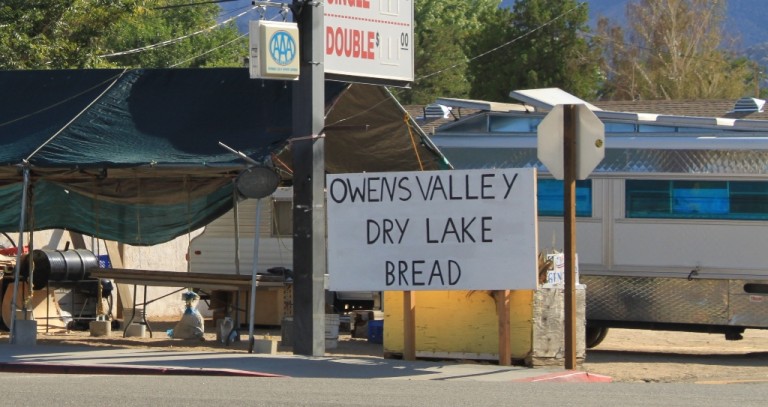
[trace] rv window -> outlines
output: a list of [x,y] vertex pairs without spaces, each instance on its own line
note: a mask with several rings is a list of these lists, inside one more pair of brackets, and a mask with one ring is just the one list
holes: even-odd
[[666,181],[626,180],[626,212],[628,218],[677,218],[746,220],[753,219],[768,219],[768,182],[748,181]]
[[293,231],[292,220],[292,201],[288,200],[273,200],[272,213],[273,213],[272,230],[272,236],[276,237],[283,236],[292,236]]
[[730,203],[731,213],[745,219],[768,219],[768,182],[749,182],[744,181],[740,182],[730,182]]
[[673,181],[672,197],[673,213],[709,216],[729,214],[729,204],[728,183],[724,181]]
[[604,123],[604,129],[606,133],[632,133],[636,132],[636,127],[634,123]]
[[[564,216],[564,198],[563,183],[561,180],[547,179],[539,179],[537,183],[537,190],[538,212],[538,216]],[[576,216],[581,217],[590,217],[592,214],[592,185],[591,180],[576,181]]]
[[541,122],[541,119],[529,117],[490,116],[489,127],[490,132],[514,132],[529,133],[536,132],[538,124]]

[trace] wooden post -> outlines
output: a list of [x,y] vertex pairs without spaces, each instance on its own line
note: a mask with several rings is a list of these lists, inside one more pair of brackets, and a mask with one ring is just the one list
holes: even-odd
[[[120,306],[116,308],[116,313],[115,317],[122,318],[123,309],[131,308],[134,300],[130,284],[116,283],[117,292]],[[104,241],[112,268],[119,269],[125,268],[125,265],[123,261],[123,251],[120,243],[109,240]]]
[[415,339],[415,304],[416,306],[415,292],[411,291],[403,291],[403,301],[404,307],[403,311],[404,321],[404,346],[403,359],[411,361],[415,359],[416,348]]
[[499,360],[498,362],[500,366],[511,366],[511,343],[510,320],[510,290],[496,290],[494,294],[498,319]]
[[564,301],[565,333],[564,337],[565,357],[565,368],[571,370],[576,369],[576,332],[575,328],[576,314],[575,287],[575,242],[576,238],[575,223],[575,190],[576,168],[576,105],[564,105],[564,222],[565,286]]

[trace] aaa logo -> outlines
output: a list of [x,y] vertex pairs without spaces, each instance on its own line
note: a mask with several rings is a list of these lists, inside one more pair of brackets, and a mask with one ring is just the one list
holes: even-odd
[[290,34],[285,31],[276,31],[271,37],[269,43],[269,52],[272,59],[279,65],[288,65],[296,58],[296,44],[294,39]]

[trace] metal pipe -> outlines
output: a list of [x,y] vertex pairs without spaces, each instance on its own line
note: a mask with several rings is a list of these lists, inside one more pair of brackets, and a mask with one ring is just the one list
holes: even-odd
[[234,225],[235,243],[234,241],[235,249],[235,267],[236,275],[240,275],[240,268],[241,264],[240,259],[240,247],[239,220],[239,205],[237,197],[237,188],[235,188],[233,192],[233,205]]
[[17,300],[18,286],[21,263],[21,256],[23,251],[24,243],[23,237],[26,220],[26,210],[28,195],[28,189],[30,177],[29,174],[29,169],[26,162],[25,162],[23,170],[23,186],[19,230],[19,236],[17,249],[16,262],[14,269],[14,281],[11,307],[10,336],[9,343],[14,344],[16,343],[16,331],[15,326],[16,316]]
[[249,312],[249,353],[253,353],[254,349],[254,334],[255,312],[255,303],[256,289],[258,285],[257,278],[258,255],[259,241],[259,230],[260,220],[261,204],[262,198],[257,199],[254,238],[253,260],[251,282],[251,290]]

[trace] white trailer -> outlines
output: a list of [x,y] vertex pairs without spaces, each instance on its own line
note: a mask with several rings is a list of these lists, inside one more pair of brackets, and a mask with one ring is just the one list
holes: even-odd
[[[768,121],[672,116],[596,111],[606,128],[606,156],[587,181],[577,182],[577,246],[580,282],[587,286],[587,346],[597,345],[610,327],[724,333],[727,339],[739,339],[746,328],[768,329]],[[563,245],[562,183],[553,179],[536,157],[536,128],[546,113],[546,109],[499,112],[484,110],[481,102],[442,99],[439,103],[482,110],[439,128],[431,138],[455,168],[532,167],[539,168],[538,199],[540,248]]]
[[[254,199],[241,200],[235,208],[206,226],[203,232],[191,240],[189,248],[189,266],[191,272],[251,275],[254,256],[254,238],[257,230],[256,219],[256,207],[260,205],[260,223],[258,227],[259,239],[257,273],[262,274],[285,275],[290,283],[292,278],[293,260],[293,243],[292,208],[293,189],[289,187],[279,187],[272,196],[262,199],[261,205]],[[368,292],[328,292],[325,299],[330,312],[341,313],[347,310],[363,308],[370,309],[380,308],[380,293]],[[282,316],[281,311],[269,315],[257,316],[257,320],[273,322],[267,325],[277,324]],[[279,296],[275,296],[273,310],[283,308],[282,290]]]

